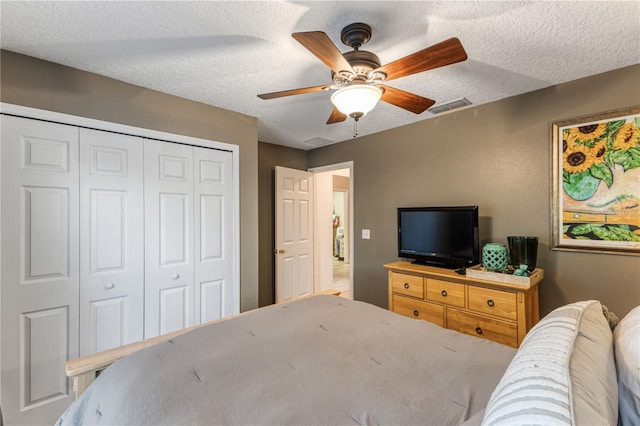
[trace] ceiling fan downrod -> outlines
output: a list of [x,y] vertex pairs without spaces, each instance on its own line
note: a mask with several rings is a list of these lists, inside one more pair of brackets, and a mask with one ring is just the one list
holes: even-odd
[[371,37],[372,31],[370,26],[364,23],[352,23],[343,28],[341,32],[341,41],[346,45],[352,48],[356,51],[363,45],[369,41]]

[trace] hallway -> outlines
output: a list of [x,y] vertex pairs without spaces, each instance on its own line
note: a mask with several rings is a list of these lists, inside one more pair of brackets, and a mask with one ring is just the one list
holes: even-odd
[[346,298],[351,299],[350,280],[350,265],[334,257],[333,262],[333,288],[341,291],[340,296]]

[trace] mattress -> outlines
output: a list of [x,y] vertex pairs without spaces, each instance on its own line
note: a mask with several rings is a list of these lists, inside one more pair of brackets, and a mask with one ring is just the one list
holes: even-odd
[[163,343],[144,349],[118,361],[106,369],[58,420],[57,425],[100,424],[193,424],[256,425],[279,424],[364,424],[451,425],[463,423],[483,410],[516,350],[490,341],[444,329],[427,322],[411,319],[369,304],[333,296],[316,296],[284,304],[265,307],[228,320],[200,328]]

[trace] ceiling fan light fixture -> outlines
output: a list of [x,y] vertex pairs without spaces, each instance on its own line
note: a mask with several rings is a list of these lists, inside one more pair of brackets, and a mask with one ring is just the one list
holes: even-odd
[[365,115],[375,107],[382,94],[382,90],[375,86],[364,84],[358,84],[345,87],[338,90],[331,96],[331,101],[340,112],[357,120]]

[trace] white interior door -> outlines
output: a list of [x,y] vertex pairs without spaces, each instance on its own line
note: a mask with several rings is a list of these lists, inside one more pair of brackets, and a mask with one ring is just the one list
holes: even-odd
[[275,230],[275,244],[276,302],[281,302],[297,298],[313,292],[313,218],[314,214],[313,203],[313,173],[304,171],[275,166],[275,215],[276,219]]
[[72,401],[72,391],[64,371],[64,365],[67,360],[78,356],[79,244],[78,237],[78,129],[74,127],[2,115],[1,119],[2,197],[2,243],[1,358],[1,384],[3,417],[7,424],[38,424],[44,418],[55,419]]
[[144,269],[143,155],[143,139],[136,137],[80,128],[80,356],[86,355],[143,339]]
[[233,166],[231,152],[204,148],[194,148],[194,162],[195,184],[194,191],[195,233],[195,323],[207,322],[237,313],[239,304],[235,289],[234,256],[234,244],[233,231],[234,227]]
[[194,192],[193,175],[193,147],[184,145],[147,140],[144,142],[145,208],[145,339],[187,327],[194,324],[194,221],[193,196]]

